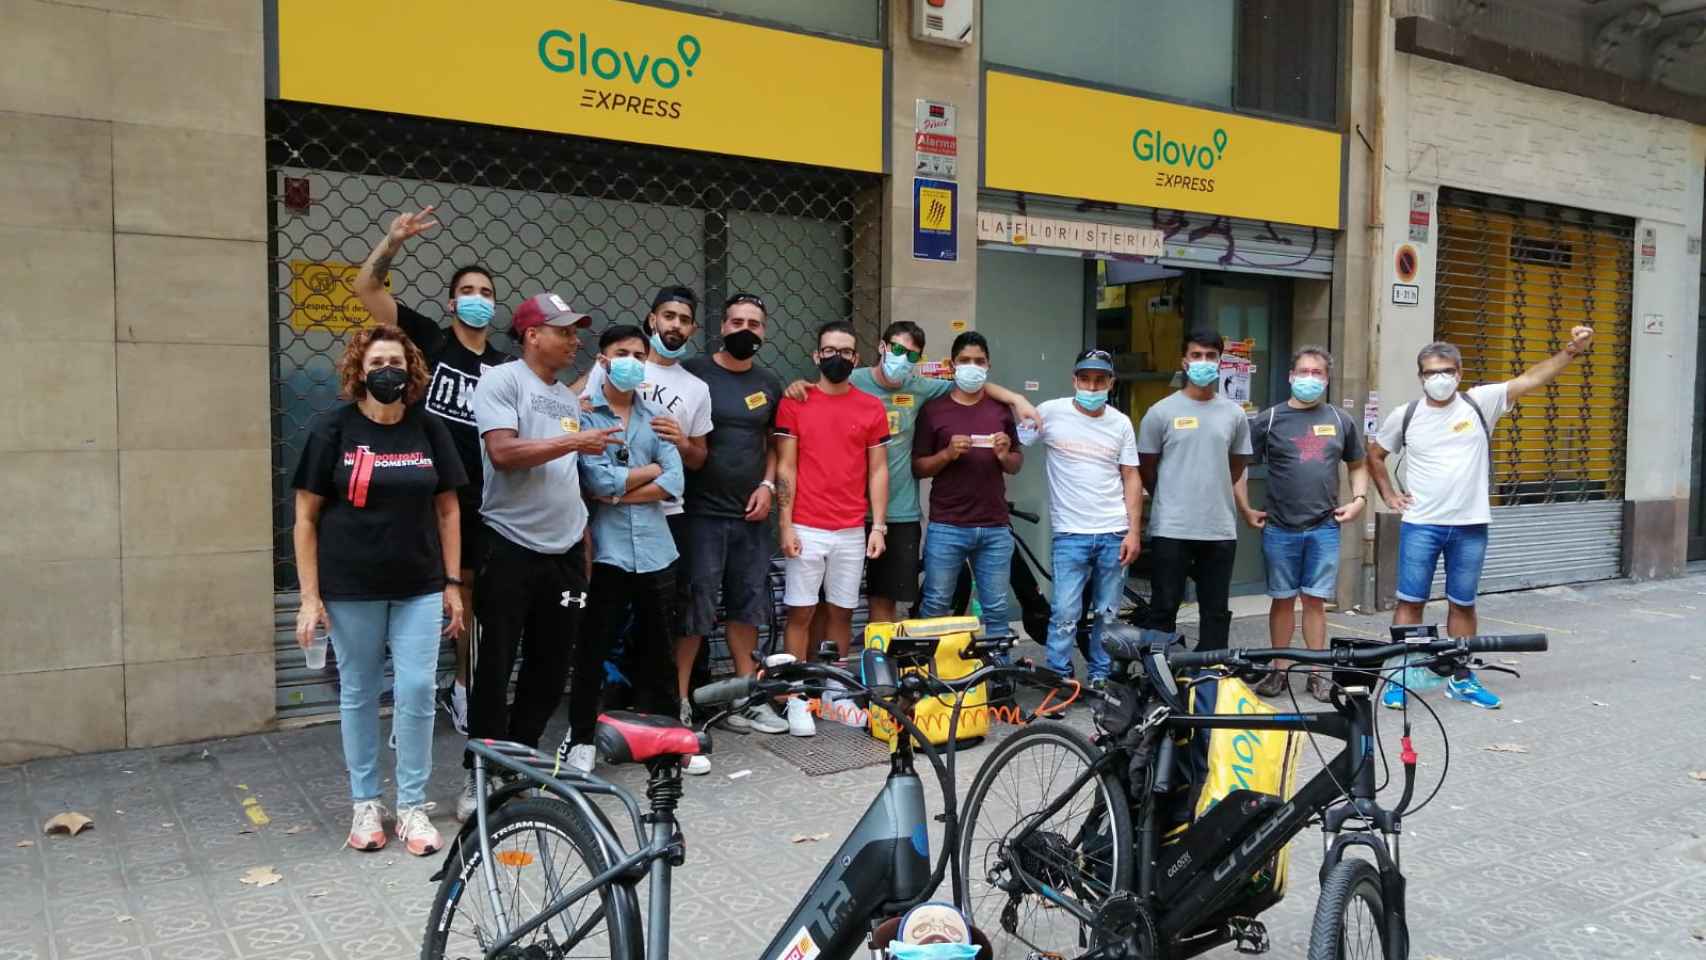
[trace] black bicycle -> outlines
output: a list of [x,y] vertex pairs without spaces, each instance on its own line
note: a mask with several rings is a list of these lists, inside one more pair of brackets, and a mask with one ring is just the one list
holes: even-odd
[[[1382,665],[1396,656],[1448,675],[1480,653],[1546,650],[1546,636],[1439,638],[1434,628],[1394,627],[1392,643],[1336,637],[1328,650],[1256,649],[1186,652],[1175,636],[1119,626],[1103,638],[1116,667],[1104,694],[1090,690],[1097,730],[1092,739],[1058,722],[1032,725],[994,746],[970,788],[960,836],[961,899],[973,921],[991,937],[996,957],[1127,958],[1181,960],[1230,942],[1244,952],[1263,952],[1268,938],[1257,916],[1280,900],[1276,857],[1294,835],[1318,821],[1328,841],[1308,960],[1407,958],[1409,945],[1399,847],[1402,820],[1413,799],[1416,761],[1406,714],[1402,745],[1403,792],[1395,807],[1385,808],[1376,800],[1377,732],[1372,703],[1385,679]],[[1214,729],[1297,731],[1343,741],[1345,748],[1290,798],[1236,788],[1192,823],[1187,761],[1193,743]],[[1180,686],[1210,675],[1262,676],[1278,658],[1293,662],[1291,669],[1331,668],[1333,677],[1332,711],[1266,714],[1192,714]],[[1359,846],[1373,859],[1345,856]]]
[[[697,704],[722,707],[699,731],[666,717],[622,713],[602,715],[596,734],[600,751],[608,761],[645,763],[647,810],[627,791],[594,775],[578,773],[524,745],[490,740],[470,741],[476,785],[482,797],[495,772],[507,775],[463,827],[433,880],[441,885],[428,920],[422,959],[477,958],[484,960],[553,960],[574,957],[668,960],[671,870],[685,862],[689,846],[675,812],[683,791],[683,757],[710,751],[709,728],[729,712],[782,695],[819,692],[831,680],[893,715],[906,734],[896,739],[888,775],[877,796],[760,956],[846,960],[865,942],[883,946],[883,926],[929,898],[952,870],[952,890],[960,887],[955,856],[958,827],[952,746],[944,758],[912,721],[913,708],[924,696],[958,697],[998,673],[1050,690],[1061,684],[1057,675],[1029,664],[985,667],[961,680],[945,681],[931,674],[937,637],[905,637],[885,651],[863,651],[858,674],[833,666],[772,657],[758,676],[720,681],[694,691]],[[944,849],[932,867],[924,788],[915,766],[915,748],[927,757],[943,797]],[[632,824],[634,850],[620,838],[598,798],[614,801]],[[1012,637],[979,637],[968,654],[982,658],[1006,655]],[[643,925],[637,888],[649,881],[649,906]]]

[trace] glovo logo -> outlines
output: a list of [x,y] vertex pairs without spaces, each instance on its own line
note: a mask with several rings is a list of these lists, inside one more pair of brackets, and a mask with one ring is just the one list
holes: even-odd
[[1209,172],[1225,156],[1230,138],[1224,128],[1216,128],[1209,143],[1196,143],[1168,138],[1161,128],[1139,128],[1132,136],[1131,147],[1136,160],[1145,163],[1153,163],[1172,168],[1155,171],[1154,186],[1213,194],[1216,184],[1214,178],[1199,174]]
[[538,58],[546,69],[559,74],[576,74],[608,81],[623,81],[636,86],[650,85],[661,90],[670,90],[691,76],[702,54],[701,42],[692,34],[683,34],[677,39],[673,56],[647,51],[638,52],[606,46],[595,46],[585,31],[574,34],[562,29],[549,29],[541,34],[537,47]]

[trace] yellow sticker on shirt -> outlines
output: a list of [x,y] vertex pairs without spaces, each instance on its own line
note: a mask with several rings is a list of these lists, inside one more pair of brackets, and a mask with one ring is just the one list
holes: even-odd
[[1469,421],[1466,420],[1458,422],[1452,426],[1452,433],[1461,433],[1469,429],[1471,425]]
[[1313,432],[1315,436],[1328,437],[1337,435],[1336,425],[1330,424],[1313,425]]
[[1187,417],[1176,417],[1173,421],[1173,428],[1182,430],[1189,429],[1198,429],[1199,425],[1198,418],[1185,416]]
[[900,415],[897,411],[887,411],[887,416],[889,432],[890,436],[898,436],[902,431]]
[[915,401],[913,395],[908,393],[898,393],[893,396],[893,404],[898,407],[912,407]]
[[749,410],[756,410],[766,405],[768,401],[767,396],[762,392],[757,392],[750,395],[745,398],[745,404]]
[[578,420],[570,417],[563,417],[560,421],[561,426],[565,432],[572,433],[578,432],[580,428]]

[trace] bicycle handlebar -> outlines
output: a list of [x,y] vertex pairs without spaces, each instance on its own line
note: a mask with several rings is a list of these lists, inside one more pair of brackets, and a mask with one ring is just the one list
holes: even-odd
[[691,692],[691,699],[696,706],[706,707],[727,703],[749,697],[755,688],[757,681],[755,676],[729,678],[708,684]]
[[1347,666],[1376,666],[1393,657],[1408,653],[1438,654],[1444,653],[1540,652],[1549,649],[1546,634],[1520,634],[1516,635],[1444,638],[1423,643],[1393,643],[1347,650],[1313,650],[1285,648],[1237,648],[1209,651],[1181,651],[1167,654],[1168,665],[1176,669],[1189,669],[1235,663],[1261,663],[1279,660]]

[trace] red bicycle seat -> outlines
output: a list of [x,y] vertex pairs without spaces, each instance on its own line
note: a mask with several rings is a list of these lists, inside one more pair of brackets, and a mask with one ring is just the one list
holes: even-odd
[[596,746],[607,762],[615,764],[641,762],[664,756],[684,757],[710,752],[709,739],[672,717],[623,711],[614,711],[599,715],[595,736]]

